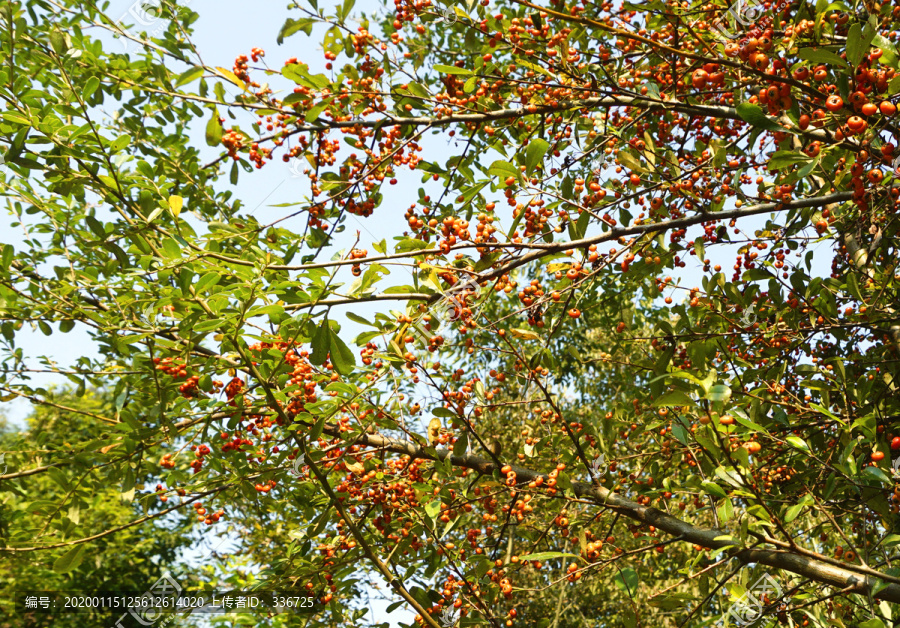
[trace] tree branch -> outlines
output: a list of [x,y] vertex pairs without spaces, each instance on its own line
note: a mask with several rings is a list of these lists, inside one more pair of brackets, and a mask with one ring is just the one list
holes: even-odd
[[[731,555],[744,563],[760,563],[797,574],[820,583],[900,604],[900,585],[891,583],[877,591],[878,578],[866,576],[854,571],[854,566],[837,566],[787,550],[757,549],[739,549]],[[604,487],[581,482],[572,482],[572,489],[578,497],[587,498],[612,509],[629,518],[664,531],[687,542],[711,549],[733,548],[738,542],[724,531],[697,527],[650,507],[640,505]],[[427,453],[425,449],[411,442],[375,434],[364,433],[357,442],[418,458],[433,460],[449,460],[452,465],[477,471],[490,476],[497,467],[492,461],[474,455],[454,456],[449,450],[437,450],[437,456]],[[519,483],[528,483],[540,477],[547,481],[549,476],[511,464]],[[343,436],[337,427],[327,425],[324,431],[334,436]]]

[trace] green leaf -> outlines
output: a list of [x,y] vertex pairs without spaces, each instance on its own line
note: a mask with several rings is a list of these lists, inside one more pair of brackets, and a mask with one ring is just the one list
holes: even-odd
[[312,352],[310,353],[309,360],[311,364],[319,366],[324,364],[330,349],[330,342],[332,334],[327,317],[317,330],[311,342]]
[[584,238],[586,234],[588,224],[589,224],[591,216],[590,212],[586,211],[582,211],[577,221],[573,223],[570,220],[570,235],[573,240],[578,240]]
[[672,427],[672,431],[673,435],[678,441],[684,445],[688,445],[691,439],[686,429],[682,425],[675,423]]
[[309,74],[308,65],[303,63],[294,63],[283,66],[281,75],[297,84],[312,87],[313,85],[310,79]]
[[29,125],[31,124],[31,121],[23,116],[15,112],[9,111],[4,112],[0,113],[0,117],[4,119],[18,124]]
[[709,493],[713,495],[718,497],[723,498],[727,497],[727,493],[717,484],[709,480],[701,482],[701,486]]
[[425,505],[425,511],[426,515],[432,519],[436,518],[440,512],[440,508],[442,503],[440,499],[436,499]]
[[784,522],[789,523],[796,519],[802,510],[806,505],[805,503],[800,503],[789,507],[784,517]]
[[301,30],[310,36],[312,33],[314,22],[311,18],[306,18],[294,19],[288,18],[282,27],[276,39],[278,45],[283,45],[284,39],[292,35]]
[[206,141],[209,146],[219,146],[224,132],[220,122],[219,121],[219,116],[217,110],[213,110],[212,116],[206,126]]
[[825,48],[801,48],[798,52],[799,57],[812,63],[824,63],[845,68],[849,67],[848,63],[838,55],[831,51]]
[[468,447],[468,437],[466,432],[462,432],[457,438],[457,441],[454,443],[452,452],[454,456],[461,457],[465,455]]
[[86,82],[81,91],[81,98],[87,101],[100,86],[100,80],[95,76],[91,76]]
[[738,423],[753,430],[768,434],[768,430],[759,424],[754,422],[745,416],[743,412],[734,411],[733,415]]
[[724,522],[730,521],[734,516],[734,508],[731,499],[726,497],[718,505],[716,509],[719,519]]
[[613,581],[617,588],[631,596],[633,596],[637,591],[639,580],[638,574],[632,568],[625,568],[614,576]]
[[731,388],[725,385],[718,384],[710,387],[708,393],[706,394],[706,398],[712,401],[716,401],[727,402],[730,398],[732,394]]
[[502,160],[495,160],[487,170],[488,174],[500,177],[505,179],[510,176],[516,177],[518,179],[520,175],[519,169],[509,162]]
[[83,560],[87,548],[87,544],[79,544],[71,549],[56,560],[53,565],[53,570],[57,573],[62,574],[70,572],[78,568]]
[[316,120],[323,111],[328,107],[328,103],[323,101],[316,105],[310,108],[304,117],[307,122],[312,122]]
[[216,285],[221,280],[221,273],[213,271],[205,274],[199,279],[195,285],[195,291],[199,294]]
[[[898,69],[898,61],[900,61],[900,54],[894,44],[879,34],[876,34],[871,43],[882,50],[882,56],[880,61]],[[900,76],[895,76],[890,83],[887,91],[891,94],[896,94],[900,89]]]
[[68,49],[68,45],[66,41],[66,37],[60,32],[57,30],[53,30],[49,35],[50,42],[53,49],[59,56],[65,54]]
[[524,161],[528,174],[531,174],[535,168],[541,161],[549,149],[550,145],[546,140],[539,138],[531,140],[526,148]]
[[807,443],[802,439],[796,436],[788,436],[785,440],[791,445],[796,448],[810,453],[810,449]]
[[324,429],[325,421],[327,417],[327,414],[323,412],[317,417],[314,425],[310,432],[309,436],[310,440],[314,440],[318,439],[321,435]]
[[224,319],[216,318],[212,318],[210,319],[206,319],[198,323],[193,327],[193,331],[199,333],[205,333],[219,328],[224,323]]
[[205,71],[203,67],[197,66],[198,67],[190,68],[179,76],[175,83],[175,87],[177,88],[194,81],[203,76]]
[[802,179],[808,177],[819,163],[820,157],[818,156],[812,160],[802,167],[797,171],[797,178]]
[[875,466],[869,466],[864,469],[863,473],[870,476],[884,484],[885,485],[890,486],[894,485],[892,479],[881,469]]
[[[296,103],[310,100],[310,96],[306,94],[296,93],[292,93],[285,97],[282,101],[282,105],[286,107],[292,105]],[[350,138],[345,138],[346,140]]]
[[340,374],[346,376],[352,373],[356,365],[354,352],[329,328],[331,360],[336,371]]
[[744,102],[737,105],[736,110],[737,114],[745,121],[754,126],[770,131],[788,131],[772,119],[767,116],[759,106],[751,103]]
[[437,71],[445,74],[464,75],[471,75],[472,71],[467,69],[451,66],[439,64],[436,64],[432,67]]
[[373,327],[378,327],[366,319],[352,312],[346,312],[347,318],[357,323]]
[[777,151],[768,159],[768,166],[770,170],[779,170],[787,168],[797,163],[807,163],[813,160],[812,158],[798,151]]
[[700,599],[687,593],[673,593],[661,598],[652,598],[647,601],[652,606],[664,609],[665,610],[671,610],[687,606],[691,602]]
[[855,68],[859,65],[863,58],[868,52],[877,31],[867,23],[864,29],[858,23],[854,23],[850,28],[847,35],[847,45],[846,50],[848,62]]
[[105,240],[108,236],[108,235],[103,224],[92,216],[89,215],[85,217],[85,221],[93,233],[97,236],[99,240]]
[[355,0],[344,0],[340,10],[340,15],[341,19],[346,19],[350,14],[355,4]]
[[642,172],[646,172],[647,168],[641,164],[638,158],[637,158],[628,151],[622,150],[616,155],[621,165],[631,171]]

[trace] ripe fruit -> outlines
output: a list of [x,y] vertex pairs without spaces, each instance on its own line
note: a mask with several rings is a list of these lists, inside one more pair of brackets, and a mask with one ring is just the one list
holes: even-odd
[[832,95],[827,98],[825,104],[825,108],[832,112],[835,112],[839,110],[843,107],[843,101],[841,97],[836,95]]
[[755,441],[751,441],[747,443],[746,442],[745,447],[749,453],[754,454],[759,452],[762,448],[760,444]]
[[571,308],[568,312],[568,314],[571,318],[576,319],[580,317],[581,313],[579,309],[575,308]]
[[862,131],[866,127],[866,123],[864,119],[858,116],[851,116],[847,121],[847,125],[852,131],[857,132]]
[[730,425],[734,424],[735,420],[733,416],[727,414],[720,417],[720,423],[724,425]]
[[691,78],[692,84],[696,89],[701,89],[705,88],[708,80],[708,74],[705,70],[701,69],[696,69],[693,73]]
[[799,118],[798,125],[801,130],[806,130],[809,126],[811,121],[810,116],[806,114],[802,114]]
[[876,114],[878,110],[878,106],[873,103],[865,103],[861,108],[862,113],[867,116],[871,116]]
[[888,117],[893,116],[896,112],[897,108],[892,102],[888,101],[882,101],[879,106],[880,110],[883,115]]
[[885,455],[883,452],[879,451],[874,451],[871,455],[871,459],[876,462],[878,462],[884,459]]
[[891,444],[891,448],[892,450],[896,450],[900,449],[900,436],[899,436],[892,438]]

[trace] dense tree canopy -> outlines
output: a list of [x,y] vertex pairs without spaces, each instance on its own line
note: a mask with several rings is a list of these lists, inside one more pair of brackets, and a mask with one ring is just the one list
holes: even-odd
[[[107,528],[124,526],[144,514],[142,500],[120,499],[121,482],[109,483],[102,489],[92,482],[81,487],[81,480],[91,469],[67,462],[98,434],[95,416],[107,413],[112,402],[92,392],[77,395],[50,390],[27,422],[27,429],[21,432],[12,430],[0,435],[0,450],[17,452],[5,456],[1,471],[25,467],[24,462],[38,460],[55,466],[23,483],[10,482],[0,506],[0,528],[5,542],[12,545],[50,538],[78,538]],[[189,524],[149,519],[144,530],[131,527],[93,542],[61,547],[37,555],[25,553],[4,557],[5,570],[0,577],[0,624],[3,628],[28,627],[78,628],[87,625],[102,625],[105,614],[90,610],[84,614],[57,615],[34,612],[23,614],[14,605],[16,591],[67,590],[103,590],[115,583],[117,589],[142,591],[159,576],[158,564],[167,565],[176,573],[179,560],[178,550],[188,548],[192,541],[185,529]],[[154,480],[157,471],[147,464],[131,482],[138,485]],[[156,511],[159,504],[143,500]]]
[[[86,554],[111,552],[119,535],[161,535],[189,524],[238,541],[243,562],[270,588],[308,592],[318,600],[315,615],[254,617],[255,625],[386,626],[392,618],[363,611],[375,582],[420,625],[537,626],[545,627],[758,625],[883,627],[896,620],[900,591],[900,474],[892,460],[900,454],[898,208],[898,4],[871,1],[727,3],[486,0],[443,4],[425,0],[334,7],[298,0],[285,11],[278,49],[252,49],[235,60],[210,58],[192,42],[193,8],[166,0],[136,11],[123,23],[86,0],[28,0],[0,5],[0,186],[12,219],[0,245],[0,392],[58,412],[59,396],[30,378],[41,369],[72,380],[76,394],[102,389],[110,400],[83,413],[51,462],[41,452],[41,430],[3,442],[11,465],[0,478],[0,555],[5,563],[67,571]],[[296,200],[256,215],[232,190],[275,168],[290,172]],[[109,491],[134,503],[128,519],[72,516]],[[52,345],[86,337],[82,359],[60,366],[34,337]],[[296,58],[291,43],[314,37],[324,58]],[[378,242],[353,233],[359,223],[390,235]],[[79,487],[34,494],[74,478]]]

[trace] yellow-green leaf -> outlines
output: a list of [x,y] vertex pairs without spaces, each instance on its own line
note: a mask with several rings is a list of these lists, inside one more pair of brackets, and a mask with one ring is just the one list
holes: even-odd
[[168,202],[170,210],[175,217],[178,217],[182,209],[183,205],[183,197],[176,195],[172,195],[168,198]]
[[511,328],[510,332],[514,337],[526,340],[540,340],[540,335],[533,331],[525,329],[517,328]]
[[244,91],[248,90],[247,89],[246,84],[240,79],[231,71],[221,67],[217,67],[213,69],[219,76],[227,80],[240,88]]

